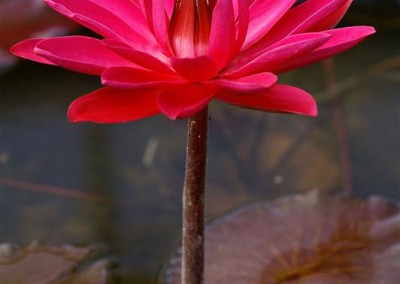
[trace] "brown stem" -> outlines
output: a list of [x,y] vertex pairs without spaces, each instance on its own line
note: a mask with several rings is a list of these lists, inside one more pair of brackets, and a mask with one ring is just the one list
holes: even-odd
[[204,200],[207,152],[208,124],[208,109],[206,106],[202,111],[189,118],[188,125],[187,154],[185,177],[183,193],[183,219],[182,242],[182,284],[203,284],[204,258]]

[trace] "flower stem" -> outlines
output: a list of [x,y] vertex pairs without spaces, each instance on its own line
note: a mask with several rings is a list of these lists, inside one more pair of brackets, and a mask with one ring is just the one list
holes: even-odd
[[208,110],[207,106],[201,111],[189,118],[188,123],[187,154],[185,177],[183,193],[183,219],[182,242],[182,284],[203,284],[204,258],[204,200],[207,154],[208,122]]

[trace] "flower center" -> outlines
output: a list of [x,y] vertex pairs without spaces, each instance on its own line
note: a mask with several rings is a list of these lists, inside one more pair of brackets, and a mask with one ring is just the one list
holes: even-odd
[[208,54],[208,45],[211,22],[212,8],[216,0],[176,0],[175,6],[169,27],[168,35],[169,37],[169,44],[172,52],[175,56],[183,58],[191,58]]

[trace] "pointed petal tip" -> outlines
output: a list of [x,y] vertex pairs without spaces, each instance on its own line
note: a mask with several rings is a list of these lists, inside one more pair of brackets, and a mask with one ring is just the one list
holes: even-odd
[[24,40],[15,44],[9,48],[9,52],[14,55],[16,56],[20,56],[21,52],[27,50],[23,47],[27,44],[25,43],[31,40]]
[[39,38],[33,39],[27,39],[19,42],[13,45],[9,50],[10,54],[11,54],[24,59],[30,60],[41,63],[51,65],[55,65],[55,64],[35,53],[34,50],[38,44],[44,40],[45,39]]
[[[351,26],[347,27],[339,28],[345,30],[347,29],[349,31],[349,35],[350,35],[355,38],[364,39],[369,36],[374,34],[378,32],[377,31],[374,26]],[[333,29],[332,31],[339,30],[337,29]]]
[[[359,34],[358,35],[360,38],[362,35],[366,37],[376,33],[377,31],[375,27],[371,26],[348,26],[350,27],[337,28],[340,29],[347,29],[351,30],[353,29],[355,34]],[[333,29],[333,31],[337,30],[338,29]]]
[[83,122],[88,122],[83,119],[80,119],[76,117],[72,116],[74,115],[67,114],[67,117],[69,121],[70,122],[75,124]]
[[56,5],[56,2],[55,4],[53,0],[42,0],[43,2],[49,6]]
[[313,108],[311,108],[309,113],[307,114],[305,115],[307,115],[314,118],[318,116],[318,108],[316,104],[315,105]]
[[[318,108],[314,99],[312,103],[311,100],[308,102],[308,106],[303,106],[303,108],[302,109],[292,110],[285,110],[277,111],[275,112],[286,114],[298,115],[307,117],[314,118],[318,117]],[[270,111],[273,112],[275,111]]]
[[310,94],[303,90],[293,86],[276,84],[263,92],[257,94],[235,95],[224,93],[218,93],[217,96],[218,99],[230,104],[245,108],[259,110],[267,112],[287,113],[292,114],[303,115],[313,117],[317,116],[318,112],[316,102],[314,98]]
[[307,116],[312,118],[316,118],[318,115],[318,106],[316,101],[313,96],[302,90],[299,91],[303,91],[303,96],[307,97],[308,95],[308,99],[306,99],[307,103],[304,104],[304,108],[302,110],[295,114]]
[[77,102],[79,99],[78,97],[78,99],[73,101],[69,106],[67,112],[67,116],[68,120],[72,123],[87,122],[80,114],[79,107]]
[[194,106],[186,107],[178,109],[173,109],[173,107],[166,105],[166,103],[160,100],[157,101],[160,110],[165,116],[172,120],[174,120],[183,119],[193,115],[199,111],[198,107]]
[[159,109],[164,115],[173,120],[184,118],[188,117],[198,112],[206,106],[212,99],[214,95],[214,90],[211,89],[199,84],[184,84],[173,88],[167,89],[159,93],[157,97],[157,104]]
[[157,92],[135,92],[128,90],[122,90],[106,87],[96,90],[90,93],[77,98],[69,105],[67,117],[73,123],[86,122],[106,124],[123,123],[137,120],[156,115],[160,113],[160,112],[156,104],[156,98]]
[[172,57],[171,62],[172,66],[175,70],[181,77],[194,82],[204,81],[208,80],[217,74],[218,69],[216,63],[212,57],[206,56],[198,56],[200,57],[188,58],[182,58]]
[[62,14],[68,18],[72,19],[74,14],[67,8],[63,5],[52,0],[44,0],[42,1],[52,9],[56,11],[61,14]]
[[179,119],[183,119],[189,116],[190,116],[190,114],[186,116],[183,115],[179,113],[174,113],[164,112],[162,109],[163,114],[168,118],[175,121]]
[[20,42],[16,44],[15,44],[11,47],[9,49],[9,53],[11,53],[13,55],[18,56],[18,47],[20,43]]
[[365,26],[367,32],[368,31],[369,32],[368,35],[371,35],[377,32],[378,31],[374,28],[376,27],[369,26]]

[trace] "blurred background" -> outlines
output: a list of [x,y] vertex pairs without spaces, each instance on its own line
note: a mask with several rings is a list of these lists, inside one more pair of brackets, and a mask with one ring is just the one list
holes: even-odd
[[[120,261],[123,283],[156,283],[163,265],[180,242],[181,198],[185,158],[186,120],[171,121],[162,116],[119,125],[72,124],[65,118],[68,105],[76,98],[99,87],[98,78],[26,61],[20,61],[8,55],[7,50],[14,43],[29,36],[75,33],[90,34],[46,9],[40,1],[0,0],[0,242],[11,241],[25,244],[37,239],[50,244],[67,243],[105,243]],[[399,201],[400,192],[400,0],[356,0],[341,25],[374,25],[379,32],[348,52],[329,60],[280,76],[280,82],[301,87],[315,96],[319,104],[319,114],[317,118],[255,112],[212,102],[211,107],[207,194],[207,218],[211,219],[247,202],[276,198],[284,195],[317,189],[324,192],[349,193],[362,197],[378,195]]]

